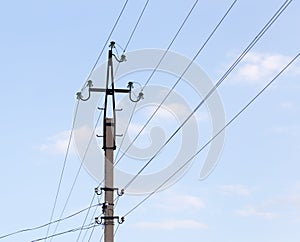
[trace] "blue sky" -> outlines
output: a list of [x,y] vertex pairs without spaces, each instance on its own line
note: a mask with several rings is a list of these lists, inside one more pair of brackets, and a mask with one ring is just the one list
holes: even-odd
[[[99,53],[124,3],[120,1],[113,3],[94,1],[30,1],[9,1],[1,3],[0,12],[1,46],[0,51],[2,93],[1,110],[1,173],[0,177],[1,199],[1,235],[18,230],[48,223],[62,166],[75,105],[75,94],[81,88]],[[299,90],[300,63],[299,59],[226,131],[226,140],[218,166],[206,180],[198,181],[199,174],[206,152],[200,154],[187,174],[172,187],[154,196],[126,218],[126,222],[121,225],[116,236],[116,240],[145,241],[188,241],[261,242],[299,242],[300,215],[299,142],[300,129]],[[234,115],[299,52],[300,37],[298,30],[300,3],[294,0],[286,10],[235,70],[229,76],[218,90],[222,100],[227,121]],[[214,82],[218,80],[271,17],[284,1],[254,1],[238,1],[224,22],[199,56],[196,61]],[[133,38],[128,47],[128,51],[149,48],[165,49],[194,2],[190,0],[178,2],[152,0],[149,4]],[[191,59],[232,2],[212,0],[199,2],[171,49]],[[68,215],[89,206],[96,182],[83,168],[79,177],[64,215]],[[111,38],[123,47],[126,43],[145,1],[130,0]],[[73,148],[68,159],[54,218],[58,218],[80,162]],[[140,196],[125,196],[119,199],[117,214],[122,215],[144,197]],[[28,241],[46,236],[46,230],[42,229],[10,237],[2,241]],[[81,226],[84,218],[83,214],[60,224],[58,232]],[[79,233],[72,233],[52,239],[54,241],[75,241]],[[103,229],[96,227],[92,241],[98,241]],[[205,118],[199,125],[205,129],[211,122]],[[204,132],[199,148],[210,137]],[[188,96],[187,89],[182,88],[182,95]],[[190,99],[191,105],[195,105],[200,101]],[[105,53],[99,63],[105,62]],[[160,83],[159,76],[154,80]]]

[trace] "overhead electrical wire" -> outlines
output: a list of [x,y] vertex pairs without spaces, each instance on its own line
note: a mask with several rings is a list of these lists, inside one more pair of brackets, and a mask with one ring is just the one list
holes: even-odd
[[107,38],[100,52],[100,53],[97,58],[90,72],[82,89],[86,86],[86,84],[90,79],[90,78],[98,63],[107,45],[107,44],[111,38],[112,35],[121,17],[122,16],[127,4],[128,4],[128,0],[126,0],[116,20],[112,28],[110,33]]
[[[91,217],[91,219],[90,223],[92,223],[95,219],[95,215],[98,209],[98,207],[96,207]],[[101,201],[103,194],[101,194],[100,197],[96,197],[98,198],[98,202],[99,206],[101,205]],[[88,230],[86,230],[82,239],[83,242],[84,242],[87,235]],[[79,240],[80,235],[79,234],[77,239]],[[84,221],[83,226],[85,223],[86,219],[84,219]],[[91,234],[92,232],[93,234],[94,229],[93,227]]]
[[[281,13],[274,19],[274,22],[277,18]],[[132,180],[129,185],[126,186],[126,188],[133,182]],[[142,170],[139,172],[142,172],[143,168]],[[291,2],[290,0],[289,3],[287,5]],[[138,175],[141,173],[136,174]],[[268,29],[267,27],[266,31]],[[217,84],[216,88],[218,86]],[[171,139],[173,137],[172,135]],[[176,134],[178,131],[175,133]],[[285,7],[287,7],[286,5]],[[288,2],[288,1],[287,0],[287,2]],[[230,72],[231,72],[231,71],[230,70]],[[147,82],[146,81],[146,83],[147,83]],[[214,90],[213,89],[213,91],[214,91]],[[196,111],[196,110],[195,109],[195,111]],[[144,168],[145,168],[145,167],[144,166]]]
[[[79,167],[74,180],[72,184],[71,189],[69,193],[68,197],[65,203],[63,211],[65,210],[65,206],[66,207],[71,195],[77,180],[80,172],[82,168],[82,166],[84,162],[88,151],[92,140],[96,129],[100,120],[102,114],[102,110],[100,110],[97,120],[94,126],[93,131],[90,136],[89,141],[86,148],[81,162],[80,167]],[[90,209],[88,209],[86,216],[83,223],[82,227],[84,227],[85,223],[89,213]],[[91,208],[91,206],[96,196],[96,194],[94,193],[89,207]],[[114,76],[117,73],[119,65],[118,65],[115,71],[115,72]],[[77,241],[79,240],[81,234],[81,230],[78,236]],[[102,183],[101,181],[100,185]],[[100,186],[99,184],[98,187]]]
[[[87,153],[89,149],[91,142],[93,138],[94,133],[97,127],[100,120],[101,114],[102,114],[102,110],[101,110],[95,125],[87,146],[85,152],[80,166],[77,172],[77,174],[79,174],[85,159]],[[82,227],[84,227],[86,221],[89,214],[90,210],[88,210],[83,222]],[[95,192],[94,194],[93,192],[93,196],[90,203],[90,207],[93,202],[96,196]],[[118,64],[114,74],[114,76],[116,75],[119,67],[119,61]],[[76,241],[79,241],[81,234],[81,230],[79,233]],[[78,176],[76,176],[72,186],[72,188],[75,184]],[[104,180],[103,180],[99,183],[98,188],[102,184]],[[71,193],[73,189],[71,189],[70,193]],[[86,236],[85,234],[84,237]],[[70,194],[69,195],[70,197]]]
[[[102,110],[100,110],[97,120],[93,129],[93,131],[89,139],[89,141],[86,148],[81,162],[76,174],[66,201],[64,205],[64,207],[61,213],[61,217],[64,212],[68,203],[74,188],[77,180],[79,176],[81,170],[86,157],[88,151],[94,135],[94,133],[97,127],[100,120],[102,114]],[[91,208],[91,204],[93,203],[95,196],[95,192],[92,199],[92,200],[89,207]],[[89,209],[88,211],[86,216],[88,216],[89,212]],[[56,227],[55,231],[56,231],[57,227]],[[117,73],[117,70],[116,71]],[[86,218],[85,219],[86,221]],[[84,227],[84,224],[83,225]]]
[[[95,220],[95,216],[98,209],[97,207],[96,207],[91,217],[91,222],[89,223],[91,223]],[[88,230],[86,230],[83,236],[82,241],[83,242],[84,242],[87,235]],[[94,229],[95,228],[93,228],[90,236],[90,238],[93,233]],[[99,203],[100,205],[100,202]]]
[[[196,0],[192,7],[185,18],[169,45],[166,50],[165,53],[156,67],[156,70],[167,53],[167,52],[170,48],[175,40],[179,34],[181,30],[190,16],[192,12],[197,4],[199,0]],[[141,18],[143,15],[146,8],[148,4],[149,0],[147,0],[138,19],[136,24],[128,40],[124,49],[124,51],[126,50],[133,36],[134,32],[135,32],[139,22],[140,22]],[[135,105],[132,111],[130,121],[132,118],[136,105]],[[95,193],[92,199],[92,203],[94,198],[95,198]],[[125,132],[123,136],[125,136],[125,135],[127,131],[125,129]],[[98,185],[99,188],[103,181]],[[124,137],[121,142],[121,145],[123,142]],[[128,130],[129,124],[129,123],[128,123],[127,128]],[[119,153],[121,146],[118,151],[118,153]],[[154,74],[155,70],[154,70],[152,75]],[[87,214],[89,212],[88,210]],[[150,78],[149,79],[150,81]]]
[[[51,222],[50,221],[50,225],[52,223],[56,223],[56,222],[64,220],[65,219],[61,219]],[[287,6],[288,5],[293,1],[291,0],[284,3],[288,3],[284,8],[284,10]],[[18,231],[13,233],[10,235],[23,232],[26,232],[24,231]],[[48,237],[47,236],[44,238],[42,239],[53,237],[54,235]],[[27,229],[26,231],[35,230],[34,229],[34,228],[32,229]],[[280,16],[278,15],[272,23]],[[85,212],[88,209],[90,209],[90,207],[84,210]],[[49,223],[43,226],[44,227],[49,225],[49,224]],[[281,10],[278,10],[278,14],[280,11]],[[76,231],[80,230],[81,229],[77,229]],[[126,1],[126,5],[127,3],[129,1]],[[256,38],[261,38],[257,36]],[[85,228],[86,227],[82,228],[84,230]],[[75,232],[73,229],[72,232]],[[231,71],[227,74],[229,75],[229,74]],[[230,121],[230,124],[232,121],[234,120]],[[4,237],[10,236],[8,235]],[[266,31],[269,27],[265,30]],[[297,58],[299,55],[298,53]],[[59,185],[61,182],[60,180]],[[272,20],[268,21],[271,22],[271,21]],[[100,58],[99,56],[98,60]],[[93,69],[95,68],[94,66]],[[234,67],[231,69],[232,70]],[[55,204],[54,207],[56,206]],[[127,215],[129,214],[128,212]],[[2,238],[1,236],[0,239]],[[53,217],[52,215],[51,217]],[[57,236],[56,234],[55,236]],[[125,9],[125,6],[124,7]],[[109,41],[109,38],[108,39]],[[91,72],[92,74],[92,71]],[[63,175],[63,172],[62,173]]]
[[[229,126],[258,98],[276,79],[280,77],[283,73],[287,69],[299,58],[300,54],[299,52],[272,80],[262,89],[258,93],[228,122],[227,122],[225,126],[220,130],[191,157],[174,173],[158,187],[140,202],[126,213],[124,217],[128,216],[130,214],[152,196],[167,182],[181,170],[193,159],[209,145],[213,140]],[[0,239],[2,239],[15,234],[38,229],[42,228],[48,225],[48,222],[47,224],[32,228],[28,229],[21,230],[10,234],[5,235],[0,237]],[[53,235],[54,236],[62,235],[68,233],[77,231],[81,229],[81,227],[77,228]],[[83,212],[90,208],[88,207],[77,212],[62,219],[63,220],[67,219]],[[91,228],[94,223],[91,223],[83,228],[83,230]],[[42,238],[37,240],[33,240],[33,241],[37,241],[45,239],[46,238]],[[99,204],[96,204],[91,207],[94,207],[99,206]],[[58,221],[54,221],[51,223],[55,223]]]
[[[90,241],[94,232],[95,228],[96,227],[92,228],[92,230],[88,239],[88,242]],[[83,237],[82,242],[85,242],[85,240],[84,240],[88,231],[87,229],[86,232]],[[93,214],[92,219],[93,221],[95,219],[95,215],[96,209]]]
[[[77,181],[82,167],[86,156],[88,151],[88,147],[89,147],[92,140],[93,135],[94,131],[91,136],[86,149],[79,167],[75,176],[75,178],[73,182],[69,193],[68,194],[67,198],[64,205],[59,217],[60,218],[62,217],[64,213],[71,196],[72,193],[75,186],[76,182]],[[96,122],[96,126],[95,124],[94,129],[95,130],[99,121],[101,117],[102,112],[100,112],[98,118]],[[59,221],[56,225],[55,229],[53,233],[55,233],[60,223]],[[89,211],[91,207],[92,203],[91,203],[88,210],[86,211]],[[50,242],[52,240],[51,238]],[[47,236],[46,237],[47,239]]]
[[226,123],[224,127],[221,129],[206,143],[192,156],[178,169],[170,176],[159,186],[153,191],[149,194],[141,201],[126,213],[125,212],[124,217],[128,216],[130,214],[139,207],[147,200],[152,196],[162,187],[179,172],[195,158],[201,152],[219,135],[239,117],[256,99],[274,82],[277,78],[281,76],[281,75],[289,66],[293,64],[300,55],[300,53],[298,53],[271,81],[270,80],[264,88],[259,91],[257,95],[256,95],[238,112],[230,121]]
[[54,204],[51,213],[49,224],[47,228],[46,237],[48,236],[51,223],[53,219],[54,214],[57,203],[58,198],[61,187],[63,177],[66,165],[67,159],[68,158],[71,144],[71,142],[73,134],[75,122],[77,116],[79,104],[79,100],[77,100],[75,108],[74,117],[73,115],[72,125],[69,137],[66,151],[61,172],[57,189],[54,201]]
[[143,16],[146,9],[148,5],[149,1],[150,0],[147,0],[145,3],[143,8],[133,29],[127,42],[123,51],[124,53],[127,50],[128,46],[131,41],[134,34],[139,24],[142,17]]
[[[179,34],[181,30],[185,24],[187,20],[190,16],[195,7],[198,2],[198,1],[199,0],[195,1],[195,2],[185,18],[180,27],[173,38],[166,50],[164,54],[160,60],[156,67],[153,71],[151,76],[148,79],[144,87],[146,86],[152,77],[154,73],[158,68],[163,59],[172,45]],[[206,41],[202,48],[201,47],[201,51],[212,36],[223,20],[228,13],[226,13],[226,14],[222,19],[215,29],[214,29],[212,33]],[[132,117],[135,109],[136,105],[135,105],[132,112],[130,119],[130,121]],[[229,11],[233,6],[237,0],[236,0],[232,5],[228,11],[229,13]],[[127,128],[128,130],[129,122],[128,124]],[[118,154],[120,150],[120,148],[119,147]],[[125,136],[126,131],[126,129],[124,134]],[[122,145],[122,141],[123,141],[122,139],[121,143]],[[120,160],[119,158],[118,162]],[[117,164],[116,162],[115,166]],[[93,231],[92,232],[93,234]]]
[[[129,44],[130,43],[135,32],[142,17],[143,16],[147,6],[148,6],[149,0],[147,0],[142,10],[134,27],[127,42],[123,51],[124,52],[126,52],[127,49]],[[118,157],[120,150],[121,147],[124,141],[124,138],[126,134],[133,116],[137,103],[138,102],[135,102],[129,120],[127,124],[127,127],[125,129],[125,133],[124,131],[123,137],[120,143],[120,146],[117,152],[116,158]],[[118,67],[119,65],[121,63],[118,63]],[[98,188],[100,186],[99,184]]]
[[[267,23],[259,33],[251,42],[242,53],[231,66],[226,72],[214,86],[203,99],[196,107],[192,112],[183,122],[173,133],[151,158],[139,171],[127,184],[124,188],[125,191],[136,179],[145,169],[152,161],[162,150],[172,139],[181,129],[195,113],[205,102],[220,85],[227,77],[239,63],[244,57],[253,47],[264,34],[273,24],[282,13],[293,0],[288,0],[283,3],[283,4]],[[180,80],[189,67],[192,63],[194,61],[195,57],[194,57],[190,64],[178,80]],[[159,108],[161,105],[160,103]],[[197,56],[198,52],[196,55]]]
[[[178,36],[188,19],[192,13],[197,4],[199,0],[196,0],[194,3],[178,29],[175,34],[165,51],[159,62],[156,66],[152,72],[150,76],[147,80],[145,85],[144,85],[142,89],[146,86],[152,77],[153,75],[157,70],[159,66],[168,52],[174,42]],[[123,135],[123,138],[120,144],[120,146],[117,152],[117,157],[119,153],[120,151],[122,143],[123,145],[124,138],[128,130],[130,122],[132,119],[136,106],[137,105],[135,105],[131,113],[129,121]],[[149,1],[147,1],[138,19],[137,23],[139,23],[140,20],[142,16]],[[132,38],[134,31],[136,30],[137,24],[136,24],[131,35],[130,36],[125,48],[126,49],[129,43]],[[122,156],[117,161],[115,164],[116,166],[120,160],[124,155],[123,153]],[[99,187],[102,182],[101,182],[98,187]]]
[[[120,197],[121,196],[117,196],[114,200],[114,207],[116,208],[118,204]],[[90,236],[88,241],[90,241],[91,237],[92,237],[94,230],[94,228],[91,232]],[[95,219],[93,214],[92,219]],[[84,237],[82,241],[84,242]],[[102,212],[101,216],[103,214]]]
[[[65,202],[64,206],[60,215],[60,219],[62,217],[67,205],[69,201],[74,188],[77,180],[78,180],[79,175],[83,165],[85,159],[91,143],[93,138],[94,133],[97,127],[100,120],[102,114],[102,110],[100,110],[96,123],[95,123],[93,131],[89,139],[89,141],[86,148],[81,162],[76,174],[70,190],[67,198]],[[91,206],[94,200],[95,196],[95,193],[93,197],[93,198],[90,204],[89,208],[91,208]],[[59,223],[58,223],[55,228],[54,233],[55,233],[59,225]],[[88,208],[87,216],[88,216],[89,210]],[[117,73],[117,68],[116,71]]]
[[[183,26],[187,20],[187,19],[190,15],[192,11],[195,7],[198,1],[196,1],[194,5],[192,7],[190,11],[182,24],[180,28],[177,32],[175,36],[168,47],[165,53],[166,54],[167,52],[170,48],[172,44],[178,35]],[[229,9],[221,20],[217,26],[213,31],[211,35],[209,37],[204,44],[201,49],[201,51],[212,36],[221,23],[228,13],[233,6],[236,2],[235,0]],[[164,57],[166,55],[164,55],[155,69],[157,70],[161,62]],[[136,105],[135,105],[132,112],[130,119],[130,121],[131,121]],[[119,226],[118,226],[115,232],[114,236],[115,236],[118,230]],[[146,84],[147,86],[147,84],[151,78],[150,76]],[[126,129],[127,131],[129,124],[129,122]],[[102,236],[100,240],[101,242],[102,238]],[[92,230],[91,237],[93,232]],[[119,148],[118,152],[119,154],[119,150],[120,150]],[[153,74],[155,72],[154,70]],[[125,132],[126,134],[126,131]],[[122,145],[122,142],[121,143]]]
[[32,242],[36,242],[47,239],[48,238],[52,238],[63,235],[70,233],[77,232],[75,231],[82,230],[88,230],[93,228],[94,227],[100,226],[98,224],[94,223],[88,225],[83,228],[80,227],[82,226],[72,229],[62,232],[50,235],[50,236],[42,238],[40,238],[30,241]]
[[[147,0],[144,5],[142,10],[140,14],[132,31],[129,37],[124,49],[123,48],[123,52],[125,52],[128,46],[131,41],[136,30],[147,7],[149,2],[149,0]],[[89,213],[89,210],[88,210],[82,226],[84,226],[85,223]],[[95,198],[95,194],[94,192],[91,203],[92,204]],[[81,230],[77,238],[77,240],[78,242],[81,234]],[[120,63],[118,63],[116,70],[117,73],[118,68]],[[99,183],[100,184],[98,186],[99,188],[103,181]],[[94,70],[96,65],[95,64],[92,71]],[[101,53],[101,55],[103,51],[105,49],[103,48]],[[87,148],[88,150],[89,145],[89,143]],[[109,38],[108,38],[107,42],[108,42]],[[89,78],[91,75],[90,73]],[[99,56],[98,60],[100,58]],[[97,59],[97,61],[96,64],[98,61]],[[97,121],[97,123],[96,126],[98,123]],[[115,76],[116,74],[115,72]],[[133,113],[132,114],[133,116]],[[93,234],[93,231],[92,232]]]
[[[165,54],[167,54],[167,51],[171,46],[177,37],[182,28],[187,20],[191,14],[192,12],[199,0],[196,0],[191,9],[178,30],[166,51]],[[142,17],[147,6],[149,1],[147,0],[138,19],[132,32],[128,40],[124,49],[125,51],[128,46],[133,36],[133,35],[137,28],[139,21],[140,23],[141,17]],[[91,204],[92,203],[95,197],[95,195],[94,193]],[[89,211],[88,209],[87,214],[88,216]],[[101,182],[98,187],[100,186],[102,182]],[[157,69],[159,65],[158,63],[157,67]],[[132,113],[133,115],[134,111],[134,109]],[[84,221],[83,225],[85,223]],[[162,62],[162,59],[161,60]],[[85,220],[86,222],[86,219]],[[79,240],[79,237],[78,238]]]
[[[88,207],[90,208],[90,209],[87,210],[86,217],[85,215],[84,220],[81,227],[84,228],[85,224],[87,220],[91,206]],[[76,242],[78,242],[80,238],[82,230],[79,230],[79,233],[77,237]],[[96,193],[94,193],[90,205],[92,204],[96,196]],[[92,219],[90,220],[94,220],[95,219],[94,216],[97,210],[97,207],[94,211],[93,216],[92,214]],[[98,197],[98,203],[100,207],[101,204],[99,200],[103,197],[101,196],[103,195],[102,193],[99,199]],[[83,238],[83,241],[86,236],[86,232]],[[92,222],[93,221],[89,222],[92,223]],[[93,228],[92,232],[94,230]]]
[[[94,231],[94,228],[92,228],[92,230],[88,239],[88,242],[90,242]],[[83,242],[85,241],[83,240],[82,240]]]
[[10,237],[14,235],[26,232],[33,231],[43,228],[47,226],[49,226],[49,224],[52,224],[69,219],[86,211],[91,208],[100,206],[98,205],[100,204],[95,204],[93,205],[88,207],[74,213],[58,220],[53,221],[45,224],[30,228],[24,229],[19,230],[5,235],[1,235],[0,238],[0,240],[5,238]]
[[[106,47],[106,46],[112,35],[121,17],[122,16],[127,4],[128,4],[128,0],[126,0],[115,22],[108,37],[103,46],[101,51],[96,60],[90,72],[82,89],[84,88],[88,80],[90,79],[91,75],[95,69]],[[58,194],[57,193],[55,200],[54,207],[51,213],[51,216],[50,223],[53,218],[55,207],[56,207],[57,199]],[[61,182],[61,177],[59,184],[58,192],[60,190]],[[64,173],[65,163],[64,161],[64,165],[62,170],[62,174]],[[47,228],[47,232],[46,237],[48,236],[49,230],[51,228]],[[77,103],[77,109],[78,107],[79,100]],[[73,126],[74,124],[76,122],[73,122]],[[69,148],[69,143],[68,145],[68,150]],[[73,191],[73,186],[72,189]],[[70,144],[70,141],[69,142]],[[77,175],[76,176],[77,178]]]
[[184,26],[195,8],[199,1],[200,0],[196,0],[189,11],[187,15],[180,26],[170,43],[166,49],[164,53],[160,59],[158,63],[151,73],[144,85],[145,86],[141,89],[143,90],[147,85],[156,71],[167,54],[169,50],[178,36]]
[[[185,69],[181,76],[180,77],[175,83],[166,95],[162,101],[147,121],[143,126],[138,133],[124,151],[120,158],[116,160],[116,165],[117,165],[134,143],[147,126],[158,111],[162,105],[167,99],[179,82],[183,76],[203,49],[219,27],[234,5],[236,4],[237,0],[235,0],[230,6],[229,8],[221,19],[210,34],[197,53],[189,64]],[[147,85],[158,68],[164,58],[168,52],[171,46],[175,40],[179,33],[179,31],[178,30],[173,39],[166,50],[158,63],[148,78],[143,88],[141,89],[144,89]],[[198,1],[196,1],[192,7],[189,13],[183,22],[179,30],[181,30],[188,17],[190,16],[191,12],[194,8]],[[128,128],[125,130],[125,134],[127,132]]]

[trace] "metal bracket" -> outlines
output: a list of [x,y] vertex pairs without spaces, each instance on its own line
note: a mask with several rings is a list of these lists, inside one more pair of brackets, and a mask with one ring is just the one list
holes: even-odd
[[[133,102],[137,102],[144,98],[144,95],[142,91],[140,92],[139,93],[137,99],[133,99],[132,96],[132,89],[134,88],[133,83],[134,82],[128,82],[128,89],[123,89],[107,88],[93,88],[93,84],[91,80],[90,79],[87,83],[86,87],[88,87],[88,96],[85,98],[83,97],[81,92],[77,92],[77,99],[84,101],[90,100],[91,92],[104,92],[108,95],[114,95],[114,93],[129,93],[129,99]],[[97,109],[103,110],[103,108],[99,108]],[[118,111],[120,111],[119,109]]]
[[99,190],[99,187],[96,187],[94,190],[97,195],[102,195],[103,191],[117,191],[117,195],[120,196],[124,195],[125,191],[124,193],[124,189],[121,189],[119,192],[119,188],[113,188],[105,187],[101,187]]
[[128,86],[127,86],[130,90],[129,95],[129,99],[133,102],[138,102],[142,99],[144,99],[144,95],[142,91],[140,92],[139,93],[137,98],[135,101],[132,97],[132,91],[130,91],[134,88],[133,83],[134,82],[128,82]]
[[[119,224],[123,224],[125,220],[125,218],[123,217],[120,218],[119,216],[101,216],[99,220],[99,217],[95,217],[95,221],[97,224],[101,224],[105,225],[106,224],[113,223],[114,219],[115,221],[116,219]],[[110,221],[107,221],[108,220]]]
[[[97,135],[96,133],[96,137],[99,138],[103,138],[105,136],[101,135]],[[114,136],[119,137],[123,137],[123,134],[117,134]]]

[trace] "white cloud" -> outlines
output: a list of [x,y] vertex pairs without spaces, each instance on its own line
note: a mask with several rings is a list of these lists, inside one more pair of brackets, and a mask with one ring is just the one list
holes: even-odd
[[184,208],[188,208],[201,209],[205,207],[203,200],[197,197],[189,195],[183,195],[179,196],[175,199],[180,199],[181,204]]
[[170,229],[168,230],[177,229],[207,229],[208,227],[209,226],[205,224],[195,220],[179,220],[175,219],[177,220],[169,220],[157,222],[142,222],[135,225],[136,227],[146,229]]
[[300,197],[299,182],[295,182],[295,185],[289,186],[290,192],[286,194],[277,196],[262,202],[263,203],[246,206],[242,209],[235,210],[235,212],[238,216],[247,217],[253,217],[265,219],[269,219],[271,220],[280,217],[281,220],[285,219],[288,221],[292,221],[297,222],[300,213]]
[[158,198],[159,202],[156,207],[162,208],[166,210],[177,211],[177,212],[189,210],[194,209],[192,210],[197,210],[205,208],[205,204],[203,200],[200,198],[195,196],[178,194],[171,192],[169,192]]
[[261,209],[253,207],[246,207],[248,208],[237,210],[236,209],[236,214],[243,217],[248,217],[252,216],[261,218],[266,219],[274,219],[278,217],[278,214],[269,211],[265,211]]
[[159,120],[162,121],[170,121],[170,119],[174,119],[175,118],[181,120],[185,118],[189,115],[191,111],[191,107],[187,106],[187,104],[182,102],[181,100],[176,100],[173,102],[166,102],[161,105],[159,109],[157,109],[160,104],[161,103],[152,103],[143,107],[144,116],[146,117],[150,117],[155,111],[156,113],[154,117],[154,118]]
[[47,152],[60,154],[63,153],[63,154],[66,152],[70,136],[70,131],[64,131],[62,132],[61,132],[48,138],[47,137],[47,142],[36,146],[37,149],[43,152]]
[[231,194],[245,196],[249,196],[251,194],[251,190],[247,187],[243,185],[223,185],[221,186],[220,187],[220,191],[224,194]]
[[[256,52],[249,52],[244,58],[237,68],[235,73],[233,77],[235,83],[241,83],[254,84],[271,79],[292,59],[292,57],[279,54],[262,53]],[[288,70],[298,74],[299,72],[299,67],[292,67]]]

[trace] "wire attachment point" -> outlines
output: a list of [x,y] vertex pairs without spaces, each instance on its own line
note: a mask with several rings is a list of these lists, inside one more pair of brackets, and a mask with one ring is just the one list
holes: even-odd
[[97,195],[102,195],[102,191],[104,190],[100,189],[99,191],[99,187],[96,187],[94,190]]
[[129,90],[129,99],[133,102],[137,102],[141,100],[142,99],[144,99],[144,94],[141,90],[139,93],[136,99],[133,99],[132,96],[132,89],[134,88],[133,83],[134,82],[128,82],[127,88],[128,86]]
[[123,196],[125,192],[124,189],[121,189],[120,193],[118,189],[117,192],[118,196]]
[[119,224],[123,224],[125,222],[125,218],[123,217],[121,217],[118,221]]
[[117,61],[117,62],[121,63],[122,62],[126,62],[127,61],[125,53],[124,55],[123,53],[119,59],[115,54],[112,54],[115,58]]
[[91,90],[90,90],[93,85],[92,81],[90,80],[89,80],[86,85],[87,88],[88,86],[88,97],[84,98],[82,95],[82,92],[77,92],[77,99],[79,100],[86,101],[90,98],[90,94]]
[[95,217],[95,223],[98,224],[106,225],[107,224],[113,223],[113,220],[118,220],[116,221],[120,224],[123,224],[125,220],[125,218],[123,217],[120,218],[119,216],[102,216],[100,217]]

